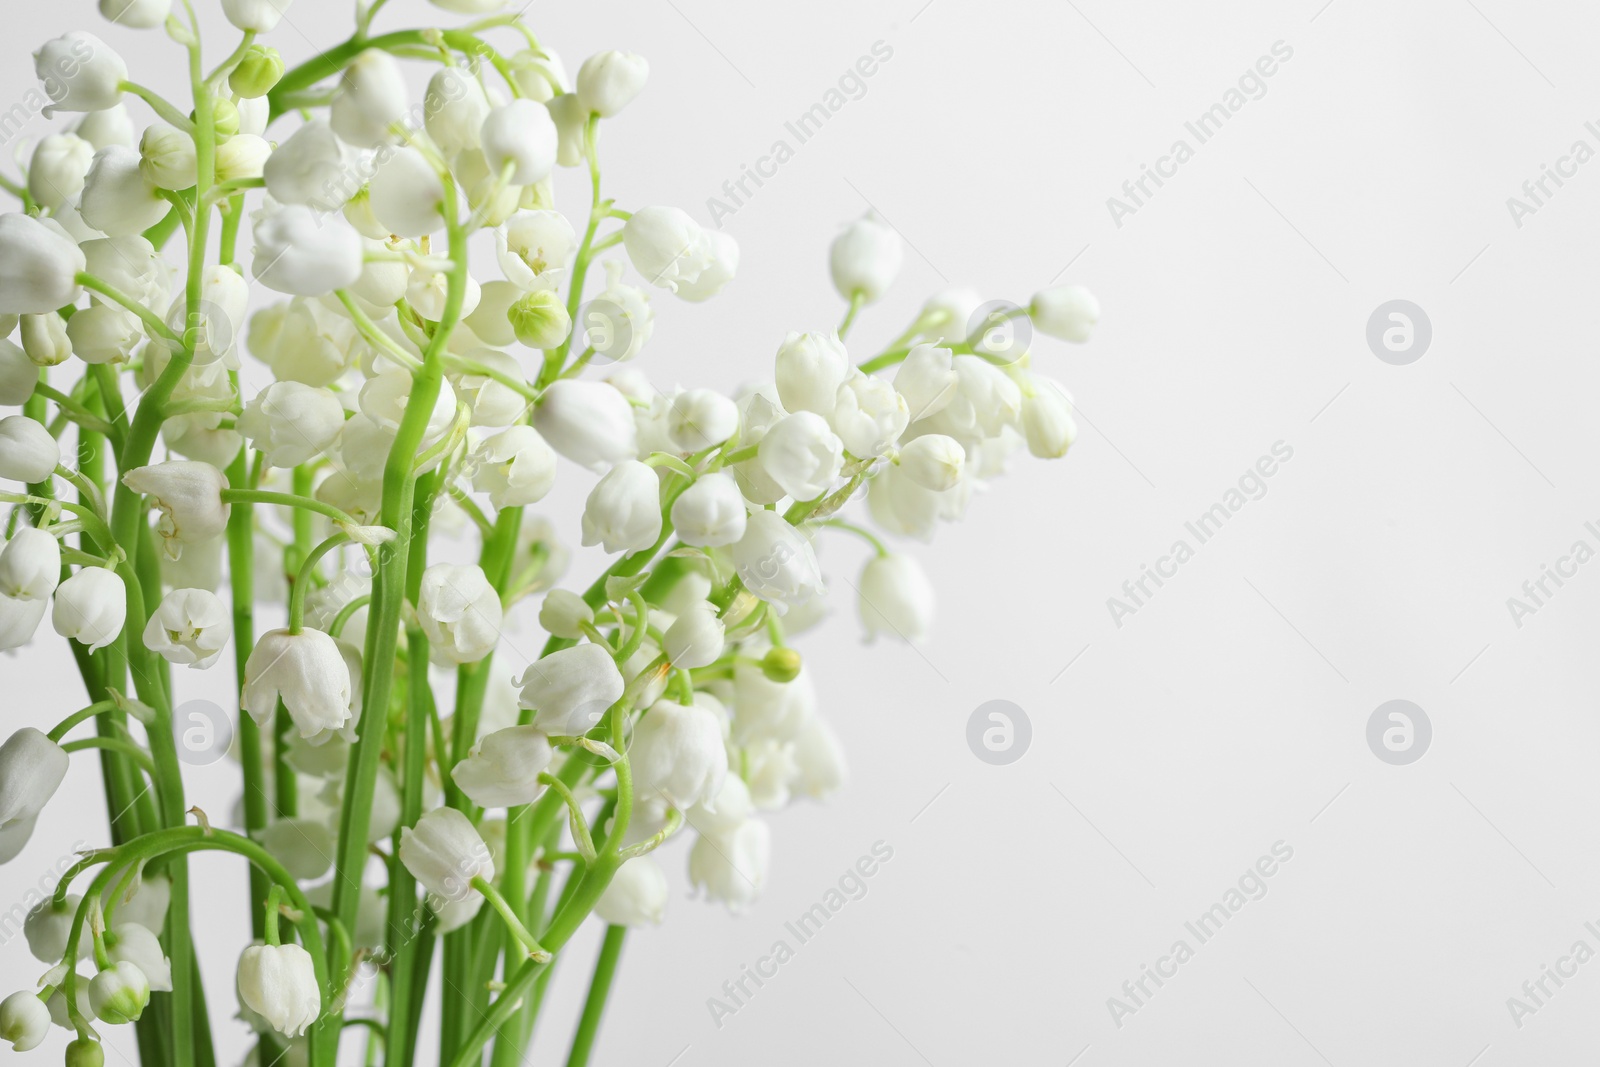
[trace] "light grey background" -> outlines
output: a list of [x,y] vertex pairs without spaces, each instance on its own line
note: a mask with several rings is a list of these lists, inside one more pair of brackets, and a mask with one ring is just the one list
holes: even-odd
[[[1082,437],[1065,463],[1022,460],[930,548],[910,547],[936,578],[942,620],[924,647],[861,646],[850,597],[860,546],[828,542],[834,617],[802,644],[855,768],[843,795],[775,817],[773,876],[761,904],[737,920],[687,896],[681,845],[664,858],[676,892],[665,927],[632,935],[597,1062],[632,1065],[1073,1063],[1086,1067],[1175,1063],[1481,1067],[1581,1063],[1599,1039],[1600,961],[1587,964],[1518,1028],[1505,1002],[1600,922],[1594,644],[1600,563],[1589,563],[1519,629],[1505,603],[1600,520],[1595,483],[1593,237],[1600,214],[1600,162],[1591,162],[1518,228],[1505,201],[1580,138],[1598,150],[1592,51],[1600,16],[1590,4],[1467,0],[1146,3],[923,0],[778,5],[680,0],[561,5],[537,0],[532,24],[569,62],[608,46],[644,52],[653,64],[649,91],[604,133],[605,182],[621,204],[675,203],[696,213],[880,39],[894,58],[731,220],[743,258],[737,282],[703,307],[656,298],[657,333],[640,364],[660,383],[732,385],[764,375],[786,330],[831,328],[841,312],[824,267],[835,229],[872,204],[909,242],[899,285],[858,324],[851,350],[867,356],[947,281],[1018,300],[1054,279],[1091,285],[1105,310],[1091,345],[1036,344],[1036,367],[1066,381],[1081,405]],[[895,858],[734,1017],[717,1029],[705,1005],[879,839]],[[1116,626],[1105,604],[1280,440],[1294,456],[1138,613]],[[1279,40],[1294,56],[1146,205],[1116,226],[1105,201],[1159,156]],[[18,898],[74,840],[98,840],[97,777],[84,759],[22,857],[0,871],[0,901]],[[209,993],[226,1005],[244,916],[241,872],[224,860],[194,861]],[[44,639],[4,666],[13,722],[45,725],[79,704],[65,650]],[[94,18],[88,0],[10,7],[1,100],[27,89],[26,47]],[[1380,762],[1364,740],[1372,709],[1395,697],[1417,702],[1434,725],[1431,751],[1409,767]],[[1411,366],[1385,365],[1366,346],[1368,315],[1391,299],[1415,301],[1432,319],[1432,347]],[[980,763],[964,742],[969,713],[1002,697],[1031,716],[1032,749],[1007,768]],[[1208,945],[1184,930],[1279,840],[1294,854]],[[571,947],[534,1059],[559,1063],[595,939],[593,929]],[[1181,937],[1197,954],[1119,1029],[1106,1002]],[[274,38],[291,58],[347,33],[345,5],[300,2]],[[175,88],[176,51],[158,36],[105,31],[145,81]],[[190,775],[198,804],[225,811],[238,788],[228,763]],[[570,470],[551,506],[572,536],[587,477]],[[0,947],[0,970],[23,985],[37,970],[19,940]],[[431,21],[421,2],[394,0],[381,26]],[[225,690],[225,665],[181,695]],[[565,183],[563,207],[581,212],[578,185]]]

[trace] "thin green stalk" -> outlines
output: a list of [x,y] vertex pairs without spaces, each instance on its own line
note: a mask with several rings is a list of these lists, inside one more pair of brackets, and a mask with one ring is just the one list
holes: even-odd
[[583,1012],[573,1039],[566,1067],[587,1067],[614,979],[627,931],[627,926],[612,924],[607,927],[595,966]]

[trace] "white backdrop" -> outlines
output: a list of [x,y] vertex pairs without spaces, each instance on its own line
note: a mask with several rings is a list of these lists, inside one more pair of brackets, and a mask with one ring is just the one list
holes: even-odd
[[[534,4],[533,25],[570,65],[601,47],[642,51],[653,65],[648,92],[605,132],[605,182],[621,204],[677,203],[710,224],[708,200],[735,179],[880,40],[893,56],[729,218],[744,257],[736,283],[701,307],[656,299],[657,332],[640,364],[660,383],[731,385],[764,375],[786,330],[831,328],[842,310],[826,278],[826,245],[841,224],[874,206],[910,246],[898,286],[858,324],[851,348],[869,355],[947,282],[1018,300],[1055,279],[1090,285],[1105,308],[1098,335],[1082,349],[1041,339],[1034,360],[1075,391],[1083,435],[1065,463],[1023,460],[930,548],[909,546],[936,577],[942,621],[925,646],[862,646],[850,598],[860,546],[829,542],[833,617],[801,645],[853,761],[853,783],[829,804],[796,807],[776,819],[772,879],[763,901],[739,919],[688,897],[681,845],[665,858],[676,891],[666,926],[632,935],[596,1062],[634,1066],[1031,1063],[1104,1067],[1173,1063],[1481,1067],[1579,1063],[1600,1038],[1600,964],[1563,963],[1579,940],[1600,951],[1595,615],[1600,609],[1600,566],[1561,563],[1578,541],[1600,550],[1600,498],[1587,459],[1597,448],[1593,237],[1600,218],[1600,165],[1578,166],[1574,141],[1600,150],[1593,51],[1600,10],[1558,0],[1236,0],[1228,3],[984,0],[770,4],[681,0]],[[878,841],[894,852],[853,900],[719,1028],[706,1003],[756,961]],[[0,870],[0,904],[19,899],[79,840],[99,840],[97,773],[83,760],[21,857]],[[202,858],[196,908],[212,1002],[230,1005],[233,954],[246,926],[242,875],[227,861]],[[50,724],[81,701],[65,650],[49,636],[3,664],[11,727]],[[26,51],[72,25],[100,31],[89,0],[10,7],[0,103],[20,99],[31,83]],[[1017,763],[988,766],[966,744],[968,716],[991,699],[1012,700],[1031,720],[1031,746]],[[1422,759],[1397,766],[1368,747],[1368,719],[1393,698],[1420,706],[1433,733]],[[572,945],[532,1061],[560,1063],[598,928]],[[349,32],[347,5],[300,0],[273,41],[293,60]],[[1421,308],[1432,337],[1394,366],[1368,345],[1368,318],[1393,299]],[[177,91],[175,48],[155,35],[105,29],[142,80]],[[229,763],[191,774],[197,804],[225,812],[238,787]],[[21,986],[38,972],[19,936],[0,946],[0,970]],[[1237,886],[1237,910],[1204,943],[1189,927]],[[550,508],[574,519],[589,478],[570,469]],[[379,19],[391,28],[433,20],[421,0],[395,0]],[[1184,524],[1229,501],[1241,505],[1204,544]],[[1204,143],[1185,124],[1230,101],[1239,106]],[[1134,604],[1121,590],[1148,566],[1171,574]],[[1569,574],[1536,604],[1521,591],[1549,565]],[[1147,165],[1170,175],[1133,198],[1122,190]],[[225,664],[180,696],[224,692]],[[237,1023],[222,1036],[229,1063],[246,1047]],[[1281,460],[1259,483],[1246,475],[1276,447]],[[1546,965],[1577,973],[1532,989]],[[1180,564],[1161,562],[1181,539],[1194,551]]]

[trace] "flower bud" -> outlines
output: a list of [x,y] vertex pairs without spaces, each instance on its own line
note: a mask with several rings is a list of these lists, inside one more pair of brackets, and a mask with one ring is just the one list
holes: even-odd
[[145,977],[152,992],[169,992],[173,991],[170,962],[163,952],[157,936],[141,924],[129,922],[119,922],[105,936],[109,959],[114,963],[128,962],[136,966]]
[[903,255],[902,244],[898,233],[871,213],[850,224],[833,242],[830,249],[830,270],[835,289],[847,300],[861,299],[865,303],[875,302],[891,285],[901,266]]
[[508,63],[512,78],[516,83],[523,97],[543,103],[566,91],[568,82],[563,65],[559,57],[553,53],[545,54],[526,48],[509,57]]
[[921,567],[909,556],[892,554],[873,557],[864,567],[859,583],[858,609],[869,640],[886,632],[908,643],[924,639],[931,626],[934,612],[934,593],[930,582]]
[[583,626],[594,623],[594,612],[580,595],[565,589],[552,589],[542,601],[538,616],[541,627],[552,636],[568,640],[580,640],[584,634]]
[[742,911],[757,898],[765,881],[770,860],[770,829],[766,823],[757,819],[748,819],[732,830],[700,836],[691,850],[689,862],[690,878],[695,887],[704,889],[709,899],[725,903],[734,914]]
[[899,450],[899,470],[918,485],[933,492],[942,492],[955,487],[961,480],[966,458],[965,449],[951,437],[941,434],[928,434],[915,438]]
[[228,182],[258,179],[263,177],[265,164],[272,151],[271,145],[265,138],[254,134],[241,133],[230,137],[217,146],[215,157],[215,177],[217,182]]
[[321,1012],[321,993],[311,955],[298,944],[250,945],[241,954],[237,971],[237,987],[240,1001],[276,1031],[290,1038],[301,1036],[314,1024]]
[[129,962],[119,962],[99,972],[91,982],[89,988],[89,1001],[95,1016],[104,1023],[117,1025],[137,1021],[148,1002],[151,989],[145,975],[137,966]]
[[673,502],[671,518],[676,533],[685,544],[696,547],[717,547],[732,544],[744,535],[748,511],[733,475],[726,472],[715,472],[700,477]]
[[555,450],[568,459],[594,471],[634,456],[637,448],[637,432],[631,405],[621,392],[606,383],[575,379],[559,379],[544,390],[534,414],[534,425]]
[[618,113],[642,91],[649,73],[648,61],[638,54],[616,51],[605,51],[590,56],[582,64],[576,77],[576,93],[584,109],[608,118]]
[[285,68],[283,60],[277,49],[259,44],[252,44],[229,77],[229,88],[243,99],[254,99],[266,96],[281,78]]
[[351,715],[351,674],[337,643],[328,634],[310,628],[293,635],[286,629],[275,629],[261,635],[246,662],[241,705],[262,726],[272,721],[281,698],[302,738],[324,737],[344,727]]
[[739,413],[735,401],[711,389],[692,389],[671,398],[667,414],[667,431],[675,447],[682,452],[700,452],[726,441],[739,430]]
[[624,247],[635,269],[652,285],[675,291],[682,285],[693,284],[710,265],[713,257],[712,245],[706,231],[682,209],[669,206],[652,206],[638,209],[622,227]]
[[760,440],[757,457],[763,470],[790,496],[799,501],[813,500],[831,488],[842,467],[843,445],[823,417],[809,411],[800,411],[780,418]]
[[374,217],[393,234],[404,237],[415,237],[435,232],[444,225],[443,207],[445,192],[440,176],[422,154],[414,148],[405,147],[394,151],[378,166],[369,183],[370,204]]
[[423,571],[416,608],[419,625],[431,643],[432,653],[444,660],[456,664],[477,662],[492,652],[499,637],[503,614],[499,595],[479,566],[437,563]]
[[137,150],[114,145],[97,151],[87,175],[78,208],[84,222],[110,237],[138,234],[159,222],[171,208],[141,173],[141,156]]
[[332,219],[319,220],[310,208],[295,203],[256,214],[254,224],[253,270],[257,279],[273,290],[290,295],[321,296],[356,283],[363,271],[364,246],[358,233]]
[[464,151],[478,148],[480,128],[491,107],[482,86],[470,71],[460,67],[446,66],[435,72],[429,81],[424,96],[424,125],[428,135],[446,158],[452,158]]
[[96,35],[76,30],[46,42],[33,56],[36,73],[52,103],[44,109],[47,116],[57,111],[90,112],[111,108],[120,102],[122,95],[121,84],[127,79],[128,71],[124,60]]
[[554,291],[541,289],[524,294],[509,307],[507,316],[517,341],[531,348],[550,349],[558,347],[571,332],[572,323],[561,297]]
[[28,169],[28,191],[35,201],[54,212],[76,201],[81,193],[96,149],[88,142],[72,133],[54,133],[42,138],[33,153]]
[[104,1067],[105,1059],[102,1044],[94,1039],[85,1037],[75,1039],[67,1045],[65,1055],[65,1067]]
[[229,22],[239,30],[258,34],[270,32],[277,27],[292,0],[221,0],[224,13]]
[[146,128],[139,146],[141,172],[148,183],[159,189],[178,190],[190,188],[196,181],[196,148],[193,138],[187,133],[163,122],[158,122]]
[[51,623],[59,635],[83,643],[91,653],[114,641],[121,632],[126,616],[126,588],[122,578],[113,571],[100,567],[85,567],[61,583],[55,593]]
[[38,369],[19,345],[8,340],[0,339],[0,405],[11,406],[22,406],[32,396],[39,381]]
[[514,726],[489,733],[473,746],[466,758],[455,764],[451,778],[474,804],[485,808],[508,807],[532,803],[545,788],[536,780],[553,759],[553,751],[545,734],[532,726]]
[[1076,438],[1077,428],[1072,415],[1072,404],[1063,387],[1053,380],[1040,376],[1034,376],[1022,401],[1022,426],[1030,453],[1039,458],[1059,458],[1065,455]]
[[[242,116],[238,107],[230,98],[219,96],[213,96],[211,101],[212,115],[212,123],[219,139],[225,140],[239,133],[241,129]],[[190,115],[191,120],[197,118],[192,111]]]
[[10,995],[0,1002],[0,1039],[11,1043],[14,1051],[25,1052],[37,1047],[49,1033],[51,1018],[48,1008],[39,995],[31,991],[23,990]]
[[72,346],[67,321],[53,311],[48,313],[22,315],[20,321],[20,337],[24,351],[35,365],[43,367],[59,365],[72,355]]
[[471,476],[474,490],[488,493],[493,506],[498,509],[530,505],[544,498],[554,485],[556,474],[556,453],[532,426],[518,424],[486,439],[472,454],[476,468]]
[[1047,335],[1071,342],[1083,343],[1088,340],[1098,320],[1100,311],[1099,302],[1088,289],[1080,286],[1060,286],[1039,291],[1032,297],[1029,307],[1029,314],[1036,328]]
[[220,495],[227,483],[221,471],[209,464],[193,461],[167,461],[131,470],[122,477],[123,484],[133,491],[150,496],[153,504],[162,512],[156,529],[163,539],[165,553],[172,561],[180,558],[184,545],[205,542],[221,535],[226,530],[229,508]]
[[59,225],[18,213],[0,214],[0,314],[53,314],[61,307],[73,303],[81,292],[75,276],[85,268],[84,254]]
[[214,592],[196,588],[177,588],[168,592],[150,618],[142,636],[145,646],[173,664],[207,668],[216,662],[231,636],[232,624],[228,609]]
[[292,468],[327,454],[345,423],[345,412],[337,396],[329,390],[316,388],[294,381],[279,381],[259,392],[245,407],[236,424],[237,430],[264,454],[266,464],[271,467]]
[[595,914],[608,924],[628,926],[659,925],[663,920],[669,894],[669,886],[665,875],[658,864],[647,855],[625,861],[615,874],[595,906]]
[[785,607],[801,604],[824,591],[822,576],[813,548],[806,536],[775,512],[763,509],[749,515],[745,535],[732,547],[732,558],[737,572],[748,589],[763,600]]
[[0,477],[26,483],[43,483],[50,479],[60,461],[60,445],[42,424],[25,415],[12,415],[0,419]]
[[478,831],[464,814],[452,808],[439,808],[422,815],[414,827],[401,828],[400,834],[399,857],[409,872],[433,897],[443,901],[457,901],[476,893],[470,882],[479,877],[492,881],[495,875],[495,866],[488,848]]
[[[142,323],[136,315],[117,305],[97,303],[75,313],[65,324],[64,330],[71,352],[88,364],[120,364],[128,361],[145,336]],[[48,316],[56,320],[60,316]]]
[[294,131],[264,162],[262,172],[268,193],[280,203],[306,205],[330,211],[342,206],[354,192],[356,183],[352,172],[350,151],[333,131],[324,117],[310,120]]
[[529,185],[542,180],[554,170],[558,146],[558,130],[545,106],[532,100],[516,99],[490,111],[481,124],[480,141],[490,173],[498,176],[509,166],[512,170],[510,182],[515,185]]
[[896,443],[908,424],[910,415],[907,403],[886,380],[858,372],[851,374],[840,388],[829,421],[845,448],[851,455],[861,458],[875,458],[885,453]]
[[763,675],[770,681],[781,684],[792,682],[799,674],[803,665],[800,653],[794,649],[783,645],[769,649],[762,658],[760,665]]
[[596,725],[605,711],[623,695],[625,683],[609,651],[597,644],[583,643],[548,655],[532,663],[519,681],[521,689],[519,706],[536,711],[533,724],[548,735],[564,737],[582,736]]
[[701,601],[681,613],[663,634],[663,650],[673,668],[690,670],[711,665],[721,656],[724,645],[725,625],[709,602]]
[[582,545],[602,544],[607,553],[642,550],[653,546],[661,534],[660,481],[654,469],[639,461],[630,459],[620,462],[603,476],[587,498],[582,519]]
[[330,125],[346,143],[359,148],[374,148],[382,144],[392,143],[396,138],[389,127],[405,118],[408,94],[398,62],[389,53],[368,47],[345,68],[330,107]]
[[146,29],[159,27],[164,24],[170,12],[172,0],[99,0],[99,13],[114,24],[133,29]]
[[52,533],[25,526],[18,529],[0,552],[0,595],[14,598],[43,601],[55,591],[59,581],[61,553],[59,543]]
[[836,404],[838,389],[845,381],[851,369],[846,349],[836,334],[790,333],[776,355],[775,377],[779,397],[785,409],[791,412],[809,411],[824,416],[832,415]]

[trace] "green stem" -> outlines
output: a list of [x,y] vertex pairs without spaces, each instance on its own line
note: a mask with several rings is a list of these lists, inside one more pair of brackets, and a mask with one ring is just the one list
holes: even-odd
[[590,1057],[618,965],[628,927],[613,924],[608,925],[594,969],[588,994],[580,1021],[574,1036],[566,1067],[586,1067]]
[[301,509],[323,515],[335,521],[358,526],[353,518],[338,508],[308,496],[265,490],[229,487],[221,492],[224,503],[259,503]]

